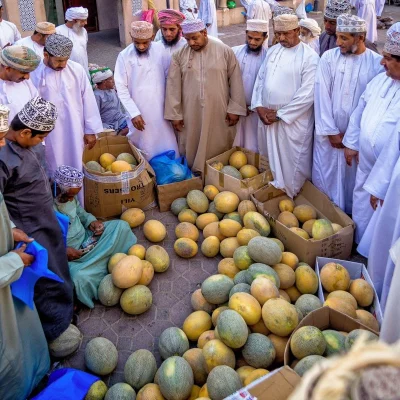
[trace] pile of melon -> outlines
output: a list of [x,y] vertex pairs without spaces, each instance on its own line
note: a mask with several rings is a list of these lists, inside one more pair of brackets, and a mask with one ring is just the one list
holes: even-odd
[[110,153],[103,153],[97,161],[90,161],[85,164],[86,168],[90,171],[105,174],[117,174],[123,172],[132,171],[138,164],[138,162],[134,156],[130,153],[121,153],[116,157]]
[[277,220],[296,234],[307,240],[321,240],[333,235],[340,231],[343,227],[339,224],[333,223],[326,219],[317,219],[317,212],[315,208],[310,205],[303,204],[297,206],[290,198],[279,201],[279,207],[280,213]]
[[228,165],[224,165],[221,161],[214,161],[210,166],[215,169],[227,175],[231,176],[240,180],[245,179],[252,178],[261,173],[254,165],[248,164],[248,160],[246,154],[241,151],[234,151],[229,158]]
[[367,310],[372,304],[374,300],[374,289],[367,281],[362,278],[351,280],[349,273],[343,265],[332,262],[324,265],[320,272],[320,279],[324,292],[325,301],[324,305],[343,313],[361,322],[361,323],[379,333],[379,324],[373,314]]

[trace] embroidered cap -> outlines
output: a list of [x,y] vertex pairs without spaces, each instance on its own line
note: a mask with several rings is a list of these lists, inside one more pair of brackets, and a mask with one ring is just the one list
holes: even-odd
[[182,23],[181,27],[182,27],[183,34],[189,34],[198,32],[202,31],[206,28],[203,21],[200,19],[196,19],[192,20],[186,20]]
[[29,48],[24,46],[14,45],[15,46],[10,46],[3,49],[0,54],[0,62],[3,66],[12,68],[21,72],[29,73],[33,71],[37,68],[41,61],[41,59],[34,51]]
[[63,58],[67,57],[69,58],[71,54],[73,46],[73,42],[67,37],[63,35],[57,34],[53,34],[48,36],[45,42],[45,50],[49,52],[49,54],[55,57],[63,57]]
[[134,39],[151,39],[153,35],[153,26],[152,24],[145,21],[133,21],[131,25],[131,34]]
[[29,128],[42,132],[49,132],[53,130],[58,116],[57,110],[55,105],[47,101],[39,96],[37,96],[28,102],[22,109],[18,114],[18,116],[22,123]]
[[273,16],[275,17],[277,16],[286,14],[291,15],[295,15],[295,14],[294,10],[288,7],[282,6],[278,6],[274,7],[272,11],[273,11]]
[[74,167],[62,165],[62,166],[58,167],[54,174],[54,181],[62,187],[67,188],[81,188],[83,184],[83,180],[84,176],[82,172],[75,168]]
[[337,19],[337,25],[336,32],[349,33],[365,33],[367,30],[366,25],[366,21],[362,19],[357,16],[349,14],[341,14]]
[[391,31],[393,32],[388,33],[383,51],[384,51],[392,55],[400,56],[400,33],[395,31]]
[[268,32],[269,30],[269,22],[264,20],[256,19],[250,19],[248,20],[247,21],[247,28],[246,26],[247,31],[260,32]]
[[332,20],[336,20],[340,15],[345,14],[351,14],[351,5],[349,1],[347,0],[328,0],[325,10],[324,15],[327,18]]

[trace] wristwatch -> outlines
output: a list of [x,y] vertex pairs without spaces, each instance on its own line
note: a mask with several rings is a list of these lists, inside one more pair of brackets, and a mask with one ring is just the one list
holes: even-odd
[[277,121],[281,121],[281,119],[278,115],[277,113],[276,115],[276,119]]

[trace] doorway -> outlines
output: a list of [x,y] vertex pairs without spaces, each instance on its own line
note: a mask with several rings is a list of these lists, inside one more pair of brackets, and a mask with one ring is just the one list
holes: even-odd
[[97,32],[99,29],[98,17],[96,0],[63,0],[64,13],[69,7],[79,7],[81,6],[88,9],[89,13],[88,22],[86,28],[88,32]]

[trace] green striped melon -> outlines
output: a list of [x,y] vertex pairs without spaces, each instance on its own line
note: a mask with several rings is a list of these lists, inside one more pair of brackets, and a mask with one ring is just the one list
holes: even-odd
[[209,277],[202,283],[201,288],[202,293],[204,297],[209,303],[214,304],[223,304],[229,300],[229,293],[232,288],[234,284],[233,280],[227,276],[222,274],[217,274]]
[[304,294],[299,297],[295,303],[295,306],[299,308],[301,311],[304,317],[308,315],[311,312],[317,309],[322,307],[323,305],[322,303],[317,296],[310,294]]
[[170,327],[163,331],[159,338],[158,346],[160,354],[163,359],[166,359],[173,356],[182,356],[189,348],[189,341],[184,331],[176,327]]
[[265,264],[259,263],[255,263],[250,266],[246,271],[247,281],[248,284],[251,285],[253,281],[257,278],[261,276],[265,277],[268,279],[278,288],[280,287],[280,280],[278,275],[274,269],[269,266]]
[[230,212],[232,213],[225,214],[223,218],[224,219],[230,219],[235,221],[242,225],[243,224],[242,219],[239,213],[237,212]]
[[[262,236],[251,238],[248,244],[248,248],[249,256],[256,262],[263,263],[272,266],[277,264],[281,262],[282,256],[282,252],[278,244],[272,240]],[[244,217],[246,218],[249,213]]]
[[294,371],[301,377],[316,364],[325,360],[325,358],[319,355],[311,355],[302,359],[298,362],[294,368]]
[[171,212],[176,216],[178,216],[180,212],[184,209],[190,208],[189,207],[187,203],[186,198],[178,198],[174,200],[171,205]]
[[352,347],[356,340],[360,338],[362,336],[364,336],[364,338],[367,342],[371,341],[375,341],[379,339],[379,337],[375,334],[369,331],[362,329],[355,329],[348,334],[345,341],[345,347],[347,351]]
[[293,354],[299,360],[307,356],[312,355],[323,355],[325,351],[326,347],[326,342],[323,334],[317,327],[313,326],[303,326],[296,331],[292,336],[290,342],[290,347]]
[[232,348],[237,349],[241,347],[245,344],[248,337],[248,328],[246,323],[243,317],[237,312],[233,310],[225,310],[219,315],[217,323],[218,334],[222,342],[228,346]]
[[104,400],[135,400],[136,398],[136,394],[134,390],[131,386],[126,383],[117,383],[110,388],[107,393]]
[[227,397],[234,393],[242,387],[242,384],[238,373],[234,369],[227,366],[216,366],[210,373],[207,379],[207,389],[211,399],[214,400],[222,400]]
[[111,274],[109,274],[104,277],[100,283],[98,290],[98,298],[101,303],[106,306],[113,306],[119,303],[123,290],[115,286],[113,283]]
[[345,340],[346,340],[345,336],[341,333],[337,331],[333,330],[323,330],[322,333],[326,342],[326,347],[324,355],[329,356],[337,354],[339,354],[345,351]]
[[235,276],[233,280],[235,285],[242,283],[246,283],[247,285],[247,270],[243,270],[239,272],[235,275]]
[[251,286],[246,283],[239,283],[232,288],[229,294],[229,297],[230,299],[233,294],[242,292],[250,294],[250,290]]
[[145,349],[140,349],[131,354],[126,362],[124,369],[124,373],[125,381],[130,385],[136,390],[140,390],[143,386],[149,383],[153,382],[154,378],[157,368],[156,360],[153,354],[149,351]]
[[104,376],[109,374],[116,368],[118,359],[118,352],[114,344],[109,340],[100,336],[89,341],[85,349],[84,358],[86,367],[91,371],[98,375]]
[[248,246],[239,246],[234,252],[233,256],[234,262],[237,268],[241,270],[247,270],[254,262],[249,255]]
[[202,191],[198,190],[191,190],[188,194],[186,200],[189,207],[194,211],[199,214],[204,213],[207,211],[209,204],[208,198],[206,196]]
[[255,368],[262,368],[267,369],[274,361],[276,356],[276,352],[273,344],[271,340],[266,336],[262,334],[258,333],[251,333],[248,338],[242,350],[242,354],[246,362],[251,366]]
[[[268,222],[264,216],[259,213],[255,211],[249,211],[244,215],[243,220],[244,226],[248,229],[252,229],[258,232],[261,236],[265,237],[269,236],[270,232],[270,226]],[[270,264],[273,265],[275,264]]]
[[224,215],[223,213],[217,210],[216,206],[214,201],[210,202],[207,212],[215,214],[218,218],[219,220],[223,219]]

